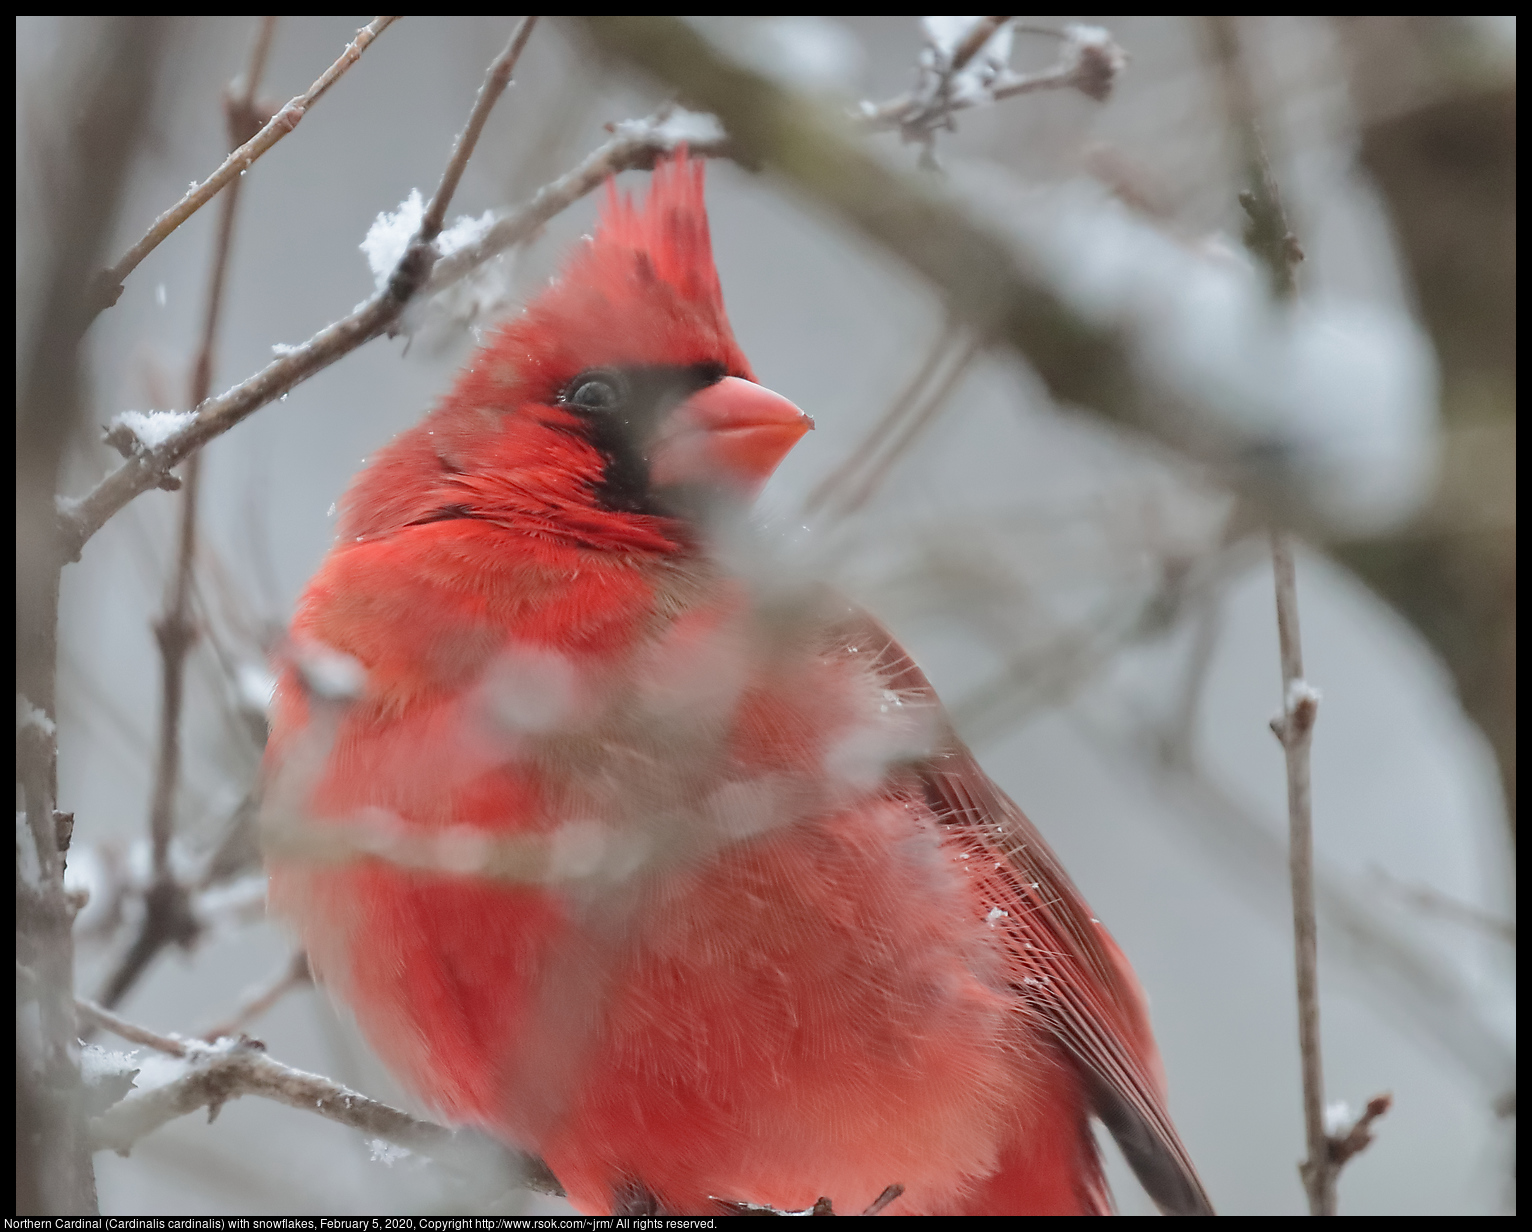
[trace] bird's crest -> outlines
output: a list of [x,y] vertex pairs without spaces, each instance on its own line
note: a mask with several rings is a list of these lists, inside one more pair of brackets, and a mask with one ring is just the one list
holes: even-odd
[[688,365],[705,362],[721,364],[730,374],[755,379],[729,325],[712,251],[704,195],[704,164],[682,148],[656,165],[646,197],[640,204],[610,181],[596,232],[576,249],[557,280],[504,329],[497,345],[512,362],[530,360],[554,382],[566,380],[582,369],[605,364]]

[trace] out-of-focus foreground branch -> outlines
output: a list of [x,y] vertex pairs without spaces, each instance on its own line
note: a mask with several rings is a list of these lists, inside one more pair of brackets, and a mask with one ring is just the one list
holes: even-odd
[[1465,708],[1494,748],[1505,792],[1512,842],[1516,831],[1516,84],[1463,30],[1443,29],[1444,18],[1394,16],[1340,19],[1338,32],[1350,57],[1353,100],[1362,124],[1361,162],[1381,192],[1414,286],[1416,303],[1434,343],[1441,372],[1441,412],[1446,429],[1440,478],[1431,505],[1415,523],[1391,537],[1336,546],[1335,553],[1397,607],[1430,642],[1451,670]]
[[17,420],[17,606],[18,774],[33,851],[18,850],[17,956],[38,978],[18,995],[17,1072],[17,1210],[31,1215],[95,1214],[96,1197],[84,1116],[73,1001],[73,903],[64,892],[63,872],[73,820],[57,810],[56,659],[59,582],[57,531],[53,499],[65,445],[79,414],[83,387],[79,350],[85,287],[105,244],[146,111],[165,37],[163,18],[115,17],[92,21],[86,38],[65,43],[84,48],[73,62],[61,52],[49,103],[69,119],[54,124],[41,107],[23,116],[42,164],[33,168],[48,241],[36,273],[38,300],[19,364]]
[[[800,194],[846,219],[925,277],[977,331],[1017,349],[1057,399],[1158,437],[1187,456],[1212,465],[1229,484],[1273,519],[1325,543],[1337,534],[1297,475],[1239,427],[1261,417],[1165,379],[1164,370],[1137,349],[1132,333],[1092,322],[1073,309],[1039,269],[1034,255],[1020,251],[954,192],[877,157],[840,113],[728,58],[688,24],[668,17],[588,17],[584,26],[601,52],[657,79],[689,103],[719,115],[742,159],[778,175]],[[1491,737],[1514,812],[1513,614],[1505,589],[1515,578],[1496,543],[1514,543],[1514,484],[1495,481],[1510,462],[1477,477],[1456,459],[1472,442],[1449,430],[1445,444],[1446,462],[1435,497],[1415,520],[1385,536],[1346,543],[1336,550],[1415,625],[1452,669],[1468,712]],[[1472,507],[1482,526],[1442,522],[1460,506]],[[1465,555],[1457,550],[1464,540],[1486,545]],[[1451,354],[1446,354],[1449,398],[1453,380]]]

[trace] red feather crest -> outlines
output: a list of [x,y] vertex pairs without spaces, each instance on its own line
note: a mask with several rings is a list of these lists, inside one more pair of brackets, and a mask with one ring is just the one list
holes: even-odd
[[568,380],[581,369],[605,364],[680,365],[708,362],[722,364],[731,375],[755,379],[729,325],[713,257],[704,197],[704,164],[681,149],[656,165],[646,199],[640,205],[610,182],[597,233],[574,252],[560,277],[491,343],[490,352],[519,362],[525,379],[529,364],[554,384]]

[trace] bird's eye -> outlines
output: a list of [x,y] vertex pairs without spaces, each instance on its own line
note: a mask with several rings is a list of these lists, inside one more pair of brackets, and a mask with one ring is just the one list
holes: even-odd
[[570,383],[563,397],[564,402],[593,411],[609,410],[618,406],[623,400],[621,377],[617,373],[608,371],[582,373]]

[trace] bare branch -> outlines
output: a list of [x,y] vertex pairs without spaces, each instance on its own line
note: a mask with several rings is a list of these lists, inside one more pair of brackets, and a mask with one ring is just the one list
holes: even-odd
[[507,46],[490,66],[478,93],[466,127],[457,140],[438,187],[423,216],[415,242],[431,243],[440,233],[448,207],[490,112],[511,81],[513,71],[537,21],[537,16],[525,16]]
[[[1300,1166],[1312,1216],[1336,1214],[1338,1166],[1330,1154],[1324,1123],[1324,1087],[1317,964],[1317,926],[1315,902],[1310,747],[1320,694],[1304,680],[1292,536],[1274,528],[1271,537],[1283,696],[1283,714],[1271,724],[1285,753],[1289,820],[1289,856],[1293,914],[1296,979],[1307,1158]],[[1296,294],[1295,266],[1303,254],[1293,238],[1259,131],[1258,110],[1232,16],[1210,16],[1205,18],[1228,114],[1239,140],[1249,187],[1238,198],[1251,220],[1245,236],[1247,247],[1267,267],[1278,303],[1290,303]]]
[[1283,747],[1286,759],[1289,818],[1289,847],[1305,1125],[1309,1154],[1301,1168],[1312,1215],[1335,1215],[1335,1171],[1327,1158],[1323,1120],[1324,1096],[1317,971],[1317,926],[1315,917],[1311,788],[1309,753],[1319,694],[1304,680],[1292,543],[1288,535],[1273,531],[1272,546],[1283,687],[1284,711],[1272,726]]
[[899,1184],[891,1184],[883,1190],[875,1200],[862,1213],[866,1216],[871,1216],[879,1214],[904,1193],[904,1186]]
[[362,29],[334,63],[304,93],[287,102],[254,137],[232,152],[214,173],[193,188],[153,222],[144,236],[113,265],[99,272],[88,296],[87,321],[115,303],[121,294],[123,281],[163,240],[297,126],[312,105],[350,68],[381,32],[399,18],[395,16],[381,16]]
[[[1513,1049],[1477,1004],[1475,994],[1456,970],[1391,925],[1374,907],[1376,895],[1355,889],[1350,878],[1316,860],[1315,902],[1327,941],[1327,957],[1388,1006],[1396,1021],[1449,1056],[1480,1088],[1496,1096],[1515,1078]],[[1165,758],[1162,738],[1149,726],[1137,732],[1117,730],[1122,704],[1116,701],[1111,725],[1074,712],[1076,725],[1110,763],[1134,775],[1134,789],[1161,794],[1166,806],[1155,814],[1177,824],[1228,872],[1251,903],[1273,916],[1291,914],[1287,846],[1277,830],[1197,766]]]
[[961,71],[969,62],[1010,19],[1010,16],[982,16],[974,24],[955,49],[951,59],[951,72]]

